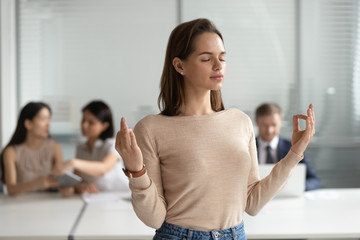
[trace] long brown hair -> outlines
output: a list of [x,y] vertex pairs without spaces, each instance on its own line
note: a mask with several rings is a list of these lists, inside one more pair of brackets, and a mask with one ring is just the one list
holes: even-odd
[[[158,99],[158,105],[162,115],[172,116],[179,115],[180,111],[185,99],[184,88],[184,80],[182,75],[176,71],[172,63],[174,58],[177,57],[182,60],[185,60],[191,53],[195,51],[193,44],[195,37],[203,33],[215,33],[223,40],[221,33],[217,29],[212,22],[207,19],[199,18],[179,25],[172,31],[168,42],[165,59],[160,85],[160,93]],[[224,106],[221,95],[221,90],[211,90],[210,96],[211,106],[213,110],[217,112],[225,109]]]

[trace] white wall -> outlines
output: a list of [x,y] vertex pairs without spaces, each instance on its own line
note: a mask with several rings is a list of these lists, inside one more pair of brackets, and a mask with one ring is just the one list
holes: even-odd
[[10,139],[16,125],[17,117],[17,105],[16,72],[15,35],[15,1],[11,0],[0,0],[0,29],[1,33],[0,44],[0,148],[4,147]]

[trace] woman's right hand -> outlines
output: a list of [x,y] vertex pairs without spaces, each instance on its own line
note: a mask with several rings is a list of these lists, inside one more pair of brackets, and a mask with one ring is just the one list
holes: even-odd
[[140,149],[137,144],[135,135],[132,130],[128,128],[125,118],[121,118],[121,124],[120,131],[117,132],[115,147],[118,152],[121,156],[124,162],[126,169],[132,172],[137,172],[142,170],[143,166],[143,158],[142,153]]
[[70,160],[62,162],[63,163],[59,166],[54,166],[52,170],[52,174],[56,176],[62,175],[69,171],[70,169],[71,171],[74,167],[74,161],[75,161],[74,159],[70,159]]

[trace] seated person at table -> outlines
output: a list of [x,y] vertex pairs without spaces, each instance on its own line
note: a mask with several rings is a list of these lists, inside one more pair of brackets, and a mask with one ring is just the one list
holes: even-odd
[[71,169],[74,169],[76,174],[82,177],[84,181],[75,187],[76,192],[81,193],[86,192],[97,193],[98,191],[115,190],[127,190],[128,181],[122,171],[122,165],[121,158],[115,149],[115,144],[113,123],[111,111],[107,104],[101,101],[92,101],[82,109],[83,116],[82,118],[81,127],[83,136],[87,138],[87,141],[77,146],[76,155],[76,159],[71,159],[65,163],[59,173],[63,173]]
[[[256,137],[256,141],[258,156],[259,164],[270,163],[275,163],[284,157],[289,151],[292,145],[290,141],[279,137],[280,130],[282,123],[282,113],[281,109],[277,104],[271,103],[265,103],[256,108],[256,123],[258,127],[259,136]],[[306,191],[320,188],[320,182],[314,171],[306,159],[305,154],[303,159],[300,163],[306,164]]]
[[[63,159],[60,145],[49,137],[49,132],[51,109],[47,104],[40,102],[30,102],[21,110],[15,131],[10,141],[4,149],[1,155],[2,180],[6,185],[8,194],[12,196],[23,193],[32,191],[49,189],[60,185],[51,174],[53,168],[61,167]],[[58,188],[63,196],[67,196],[72,195],[74,188]]]

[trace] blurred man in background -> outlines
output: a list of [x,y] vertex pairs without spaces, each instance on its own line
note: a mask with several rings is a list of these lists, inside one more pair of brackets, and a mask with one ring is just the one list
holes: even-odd
[[[282,123],[282,111],[280,107],[276,104],[272,103],[265,103],[256,108],[256,123],[258,127],[259,136],[256,137],[256,141],[259,164],[276,163],[280,160],[286,156],[292,146],[290,141],[282,138],[279,135]],[[306,164],[306,191],[320,188],[320,182],[315,172],[311,167],[304,154],[303,160],[300,163]]]

